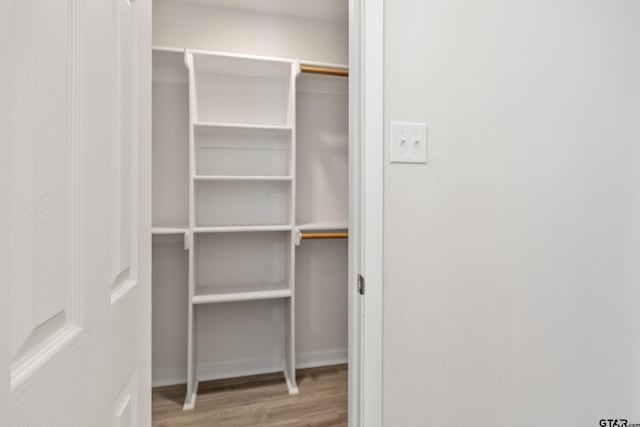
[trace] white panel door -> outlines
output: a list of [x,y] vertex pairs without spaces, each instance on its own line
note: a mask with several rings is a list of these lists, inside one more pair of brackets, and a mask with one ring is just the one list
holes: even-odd
[[150,0],[18,0],[11,2],[10,26],[3,28],[2,38],[11,40],[2,64],[8,66],[8,160],[8,219],[9,229],[3,237],[9,245],[8,297],[8,338],[3,340],[8,352],[8,421],[0,423],[15,426],[133,426],[150,424],[150,247],[149,200]]

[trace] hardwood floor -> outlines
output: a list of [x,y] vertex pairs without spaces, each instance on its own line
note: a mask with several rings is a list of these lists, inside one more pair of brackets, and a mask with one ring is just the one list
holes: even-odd
[[158,427],[189,426],[243,427],[250,426],[288,426],[292,427],[317,426],[347,426],[347,365],[338,365],[329,367],[297,370],[297,380],[300,391],[299,395],[289,395],[282,373],[213,381],[200,383],[196,407],[193,411],[181,411],[185,392],[185,385],[154,388],[153,393],[153,425]]

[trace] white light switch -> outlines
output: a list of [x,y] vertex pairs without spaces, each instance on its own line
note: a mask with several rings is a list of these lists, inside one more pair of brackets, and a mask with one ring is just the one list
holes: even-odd
[[391,122],[391,138],[390,161],[393,163],[421,163],[423,164],[427,162],[427,125],[423,123]]

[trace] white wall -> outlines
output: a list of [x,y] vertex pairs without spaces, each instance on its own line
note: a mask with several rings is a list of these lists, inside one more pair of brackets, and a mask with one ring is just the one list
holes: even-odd
[[429,165],[385,164],[384,421],[386,426],[462,425],[485,426],[596,426],[601,418],[619,417],[640,423],[640,243],[640,131],[640,2],[633,0],[477,0],[390,0],[385,2],[385,120],[426,121],[429,125]]
[[172,0],[154,0],[153,9],[153,44],[157,46],[179,47],[299,59],[346,64],[348,60],[348,25],[346,20],[334,21],[260,13],[221,7],[212,7],[202,3]]

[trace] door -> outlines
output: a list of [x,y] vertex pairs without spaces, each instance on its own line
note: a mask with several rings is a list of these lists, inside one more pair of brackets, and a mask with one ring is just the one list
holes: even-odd
[[3,173],[8,174],[8,269],[9,319],[2,318],[9,327],[3,370],[8,368],[8,402],[8,426],[133,426],[150,424],[150,166],[150,0],[14,0],[9,7],[9,26],[3,26],[2,38],[10,41],[3,65],[8,65],[8,118],[8,164]]

